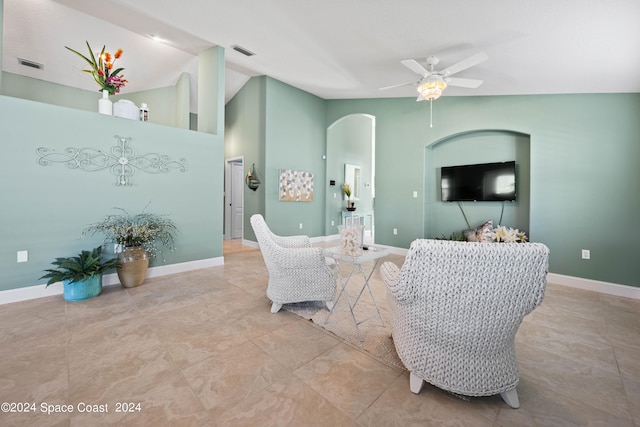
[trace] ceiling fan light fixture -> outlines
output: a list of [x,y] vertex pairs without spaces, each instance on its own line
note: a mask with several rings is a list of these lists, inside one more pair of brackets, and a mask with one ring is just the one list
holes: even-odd
[[442,92],[447,86],[446,82],[439,76],[430,76],[426,81],[418,86],[417,90],[425,100],[431,101],[437,99],[441,96]]

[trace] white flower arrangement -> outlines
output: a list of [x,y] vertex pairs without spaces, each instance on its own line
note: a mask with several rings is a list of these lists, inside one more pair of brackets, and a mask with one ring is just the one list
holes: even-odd
[[528,238],[527,239],[526,233],[519,230],[504,226],[498,226],[494,231],[492,238],[492,240],[496,242],[513,243],[522,243],[527,242]]

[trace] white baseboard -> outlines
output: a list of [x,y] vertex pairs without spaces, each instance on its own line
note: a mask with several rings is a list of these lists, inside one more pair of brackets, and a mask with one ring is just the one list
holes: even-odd
[[[635,299],[640,299],[640,287],[630,286],[552,273],[548,273],[547,278],[548,282],[560,285],[611,295]],[[45,284],[0,291],[0,305],[55,295],[61,295],[63,291],[62,283],[58,282],[46,287]],[[205,268],[224,265],[224,257],[213,258],[169,265],[152,267],[148,269],[147,278],[159,277]],[[120,284],[116,273],[103,276],[103,286],[110,286]],[[406,256],[407,249],[381,245],[375,245],[387,249],[393,254]],[[318,238],[314,239],[319,242],[324,242],[339,239],[337,235]],[[257,242],[243,239],[243,245],[251,247],[258,248]]]
[[595,280],[575,277],[552,273],[548,273],[547,278],[548,282],[560,285],[587,290],[610,295],[636,299],[640,299],[640,288],[627,285],[623,285]]
[[[63,286],[61,282],[57,282],[47,287],[44,284],[0,291],[0,305],[27,300],[63,294]],[[146,278],[158,277],[211,267],[224,265],[224,257],[219,257],[168,265],[152,267],[148,269]],[[103,275],[103,286],[119,285],[120,283],[116,273]]]
[[257,249],[259,249],[259,246],[257,242],[255,241],[247,240],[243,238],[242,241],[242,245],[245,246],[251,247]]

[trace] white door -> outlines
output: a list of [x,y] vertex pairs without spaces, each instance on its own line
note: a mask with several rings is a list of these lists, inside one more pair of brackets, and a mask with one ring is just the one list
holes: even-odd
[[244,168],[242,162],[231,162],[231,210],[231,239],[242,238],[243,234],[243,200]]

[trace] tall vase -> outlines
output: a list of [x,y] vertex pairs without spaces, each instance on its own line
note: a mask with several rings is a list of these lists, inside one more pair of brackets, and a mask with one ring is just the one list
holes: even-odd
[[102,93],[102,98],[99,99],[98,103],[99,113],[102,114],[108,115],[112,115],[113,111],[113,106],[112,102],[109,98],[109,91],[107,90],[103,90]]
[[117,270],[118,277],[123,287],[130,288],[139,286],[144,282],[148,268],[149,260],[147,252],[142,247],[127,247],[118,255],[118,259],[121,265]]

